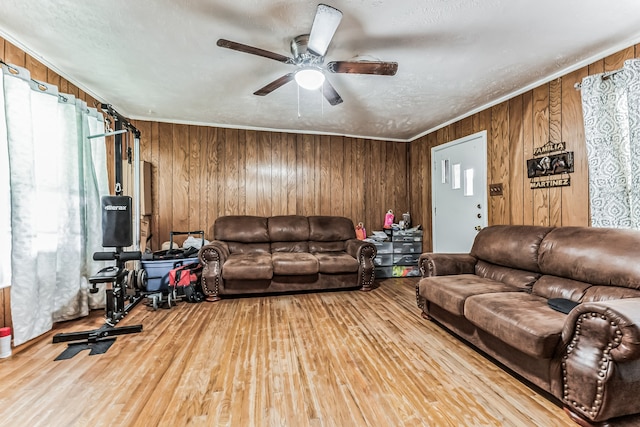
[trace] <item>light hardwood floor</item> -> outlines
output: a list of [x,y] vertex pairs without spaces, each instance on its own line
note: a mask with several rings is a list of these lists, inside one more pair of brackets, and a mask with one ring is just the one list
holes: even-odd
[[154,311],[140,304],[121,324],[143,323],[143,333],[120,336],[106,354],[91,356],[86,351],[66,361],[52,361],[67,345],[50,343],[53,333],[99,327],[100,316],[67,323],[0,362],[0,425],[5,426],[256,426],[538,426],[574,426],[560,408],[515,379],[435,325],[421,318],[415,303],[414,279],[389,279],[370,293],[354,291],[233,299],[197,304],[181,303],[176,307]]

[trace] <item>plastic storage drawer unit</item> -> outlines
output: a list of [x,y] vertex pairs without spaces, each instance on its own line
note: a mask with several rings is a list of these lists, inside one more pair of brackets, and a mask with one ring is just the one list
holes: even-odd
[[373,242],[376,248],[377,252],[377,254],[392,254],[393,252],[393,244],[390,242]]
[[393,242],[422,242],[423,236],[423,230],[414,231],[402,230],[398,230],[393,233]]
[[393,254],[406,254],[421,253],[422,247],[421,243],[409,242],[393,242]]
[[391,254],[381,254],[383,255],[379,255],[374,258],[374,264],[376,267],[383,266],[389,266],[393,265],[393,260],[394,256]]

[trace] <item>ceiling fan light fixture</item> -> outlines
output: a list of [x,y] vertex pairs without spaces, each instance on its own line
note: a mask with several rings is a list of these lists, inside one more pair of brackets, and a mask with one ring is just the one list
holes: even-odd
[[305,68],[301,69],[295,73],[295,79],[298,85],[303,88],[309,90],[315,90],[320,88],[323,84],[325,80],[325,76],[320,70],[312,68]]

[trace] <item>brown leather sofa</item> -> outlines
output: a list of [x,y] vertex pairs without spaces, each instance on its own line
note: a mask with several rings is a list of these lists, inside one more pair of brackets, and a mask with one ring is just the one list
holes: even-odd
[[[417,302],[425,318],[434,320],[514,372],[552,395],[574,421],[581,425],[615,426],[640,426],[640,231],[579,227],[491,226],[479,232],[469,254],[422,253],[419,263],[423,276],[416,288]],[[549,307],[559,299],[567,299],[579,303],[566,314]]]
[[359,288],[364,291],[370,290],[374,280],[374,260],[376,249],[372,243],[356,240],[354,224],[350,219],[336,216],[304,216],[290,215],[269,217],[247,216],[225,216],[217,218],[213,227],[213,241],[199,249],[199,258],[203,266],[202,277],[202,287],[208,301],[217,301],[224,295],[254,294],[319,290]]

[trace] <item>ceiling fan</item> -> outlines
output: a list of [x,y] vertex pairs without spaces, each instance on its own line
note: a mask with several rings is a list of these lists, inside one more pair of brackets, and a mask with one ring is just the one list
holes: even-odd
[[218,46],[271,59],[296,66],[297,70],[280,77],[254,92],[254,95],[265,96],[294,79],[301,87],[311,90],[322,88],[322,93],[331,105],[336,105],[344,101],[326,78],[323,72],[340,73],[382,75],[392,76],[396,74],[398,66],[397,62],[369,61],[334,61],[324,64],[324,56],[342,18],[341,11],[325,4],[319,4],[312,25],[310,33],[297,36],[291,42],[290,48],[293,58],[248,45],[224,39],[217,40]]

